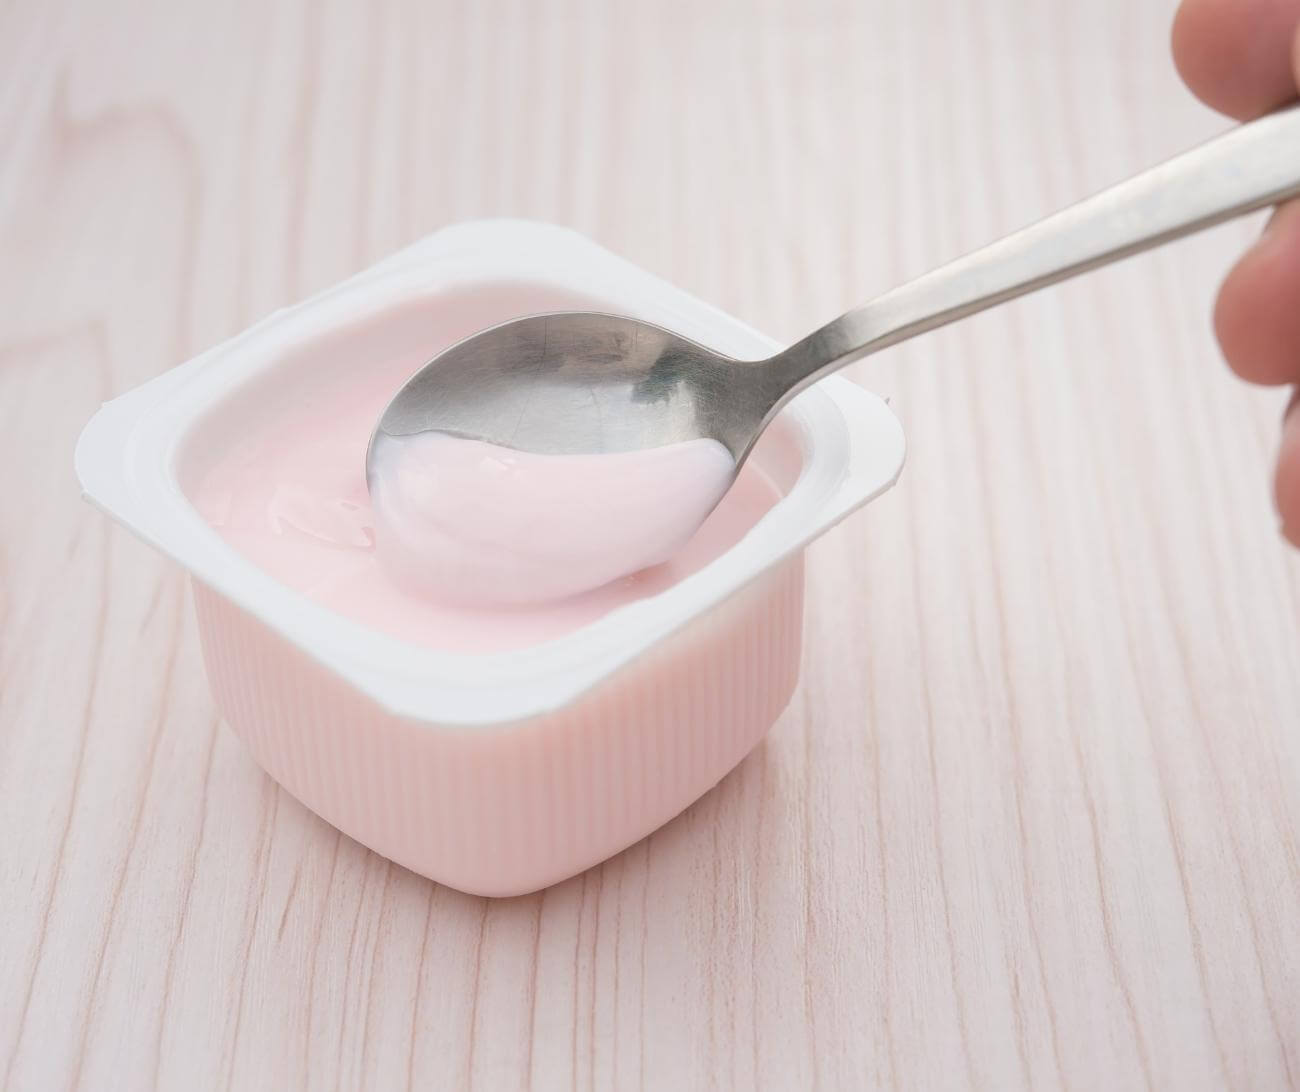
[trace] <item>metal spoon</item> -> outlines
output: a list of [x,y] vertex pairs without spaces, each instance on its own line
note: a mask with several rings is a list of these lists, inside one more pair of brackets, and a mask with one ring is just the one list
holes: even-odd
[[1300,193],[1300,105],[1240,126],[1003,239],[902,286],[837,319],[774,356],[757,362],[731,359],[656,326],[631,318],[584,312],[539,315],[510,321],[459,342],[424,365],[399,391],[380,417],[367,454],[367,475],[372,476],[375,449],[389,438],[433,429],[541,454],[622,452],[711,436],[731,451],[738,470],[767,424],[786,401],[821,377],[871,353],[1024,294]]

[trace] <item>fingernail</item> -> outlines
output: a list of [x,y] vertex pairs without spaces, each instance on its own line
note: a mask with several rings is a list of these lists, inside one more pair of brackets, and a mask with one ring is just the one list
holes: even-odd
[[1290,217],[1294,211],[1300,214],[1300,204],[1293,200],[1277,206],[1272,211],[1264,225],[1261,235],[1261,239],[1269,238],[1276,234],[1277,230],[1282,225],[1282,221]]
[[1280,206],[1274,209],[1266,221],[1260,237],[1261,241],[1270,239],[1276,235],[1282,219],[1286,210],[1286,206]]

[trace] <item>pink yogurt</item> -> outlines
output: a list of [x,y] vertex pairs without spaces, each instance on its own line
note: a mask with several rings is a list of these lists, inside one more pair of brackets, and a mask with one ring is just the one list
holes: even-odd
[[[657,483],[644,504],[631,506],[625,515],[637,514],[636,526],[583,527],[579,478],[550,475],[541,506],[533,504],[524,515],[501,514],[489,529],[501,547],[513,536],[522,544],[512,568],[498,557],[478,560],[464,542],[423,542],[433,553],[418,554],[425,523],[401,545],[402,560],[385,567],[376,549],[376,521],[365,479],[365,452],[372,426],[388,400],[420,362],[404,354],[348,358],[348,351],[368,343],[361,337],[330,346],[313,346],[309,374],[281,373],[280,382],[224,418],[239,420],[238,431],[224,430],[220,447],[203,458],[203,471],[187,492],[202,515],[231,546],[277,580],[344,616],[401,639],[444,651],[482,653],[520,648],[569,633],[615,609],[664,590],[723,554],[777,502],[779,492],[751,459],[715,509],[717,482],[730,472],[730,458],[719,448],[662,449],[645,467],[642,485]],[[430,354],[471,331],[450,328],[430,332]],[[490,572],[505,573],[513,585],[489,603]],[[706,483],[683,505],[680,491],[702,472]],[[415,559],[422,561],[415,585],[401,567]],[[530,605],[503,607],[501,599],[534,599]],[[464,596],[452,591],[458,581],[475,583]],[[458,504],[473,505],[473,493],[461,491]],[[649,527],[659,536],[652,541],[638,541]],[[526,472],[517,479],[524,487],[537,481]],[[712,511],[692,535],[689,530],[710,507]]]
[[391,574],[413,593],[473,606],[540,604],[568,598],[672,559],[692,537],[728,489],[735,467],[729,451],[715,440],[701,438],[651,449],[605,454],[539,455],[431,431],[402,437],[379,436],[375,444],[370,485],[379,555]]

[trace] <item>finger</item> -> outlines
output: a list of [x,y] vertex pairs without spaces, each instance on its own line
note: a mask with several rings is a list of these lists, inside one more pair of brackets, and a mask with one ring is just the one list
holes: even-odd
[[1300,382],[1300,201],[1293,201],[1277,210],[1259,241],[1235,264],[1220,289],[1214,312],[1214,325],[1220,345],[1230,365],[1243,379],[1268,386]]
[[1188,88],[1210,107],[1239,119],[1257,116],[1295,97],[1296,87],[1291,61],[1291,43],[1300,18],[1300,0],[1182,0],[1172,28],[1172,46],[1175,65]]
[[1281,518],[1283,533],[1293,545],[1300,546],[1300,398],[1294,397],[1284,422],[1275,483],[1275,495],[1277,508]]

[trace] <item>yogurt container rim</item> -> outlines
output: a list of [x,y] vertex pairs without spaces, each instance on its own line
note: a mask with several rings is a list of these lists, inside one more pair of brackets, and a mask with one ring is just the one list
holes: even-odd
[[882,400],[841,377],[826,378],[791,402],[779,415],[801,450],[802,466],[793,486],[738,543],[695,573],[653,596],[627,604],[572,632],[521,650],[468,655],[434,650],[373,630],[329,610],[274,579],[227,543],[201,517],[181,488],[176,462],[186,436],[210,409],[306,340],[427,296],[480,284],[529,283],[577,291],[738,358],[760,358],[779,348],[778,343],[568,229],[526,221],[493,220],[463,223],[438,231],[338,285],[270,315],[244,332],[104,404],[84,429],[75,448],[75,469],[85,498],[390,713],[448,729],[509,724],[555,711],[571,703],[682,626],[705,613],[892,485],[901,471],[905,450],[902,427]]

